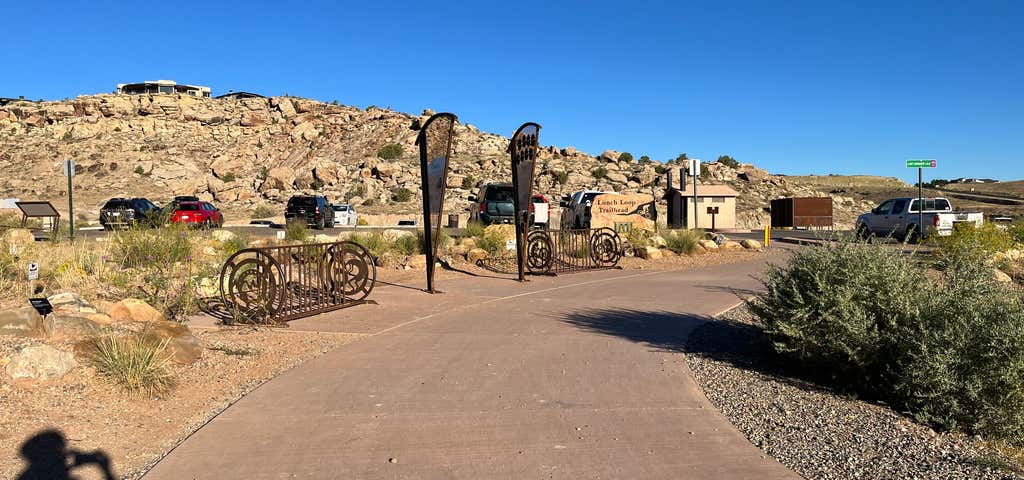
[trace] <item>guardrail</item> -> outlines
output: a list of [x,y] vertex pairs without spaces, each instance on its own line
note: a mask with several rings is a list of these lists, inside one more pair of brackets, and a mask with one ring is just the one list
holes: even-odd
[[371,254],[363,247],[353,242],[342,242],[249,248],[238,251],[225,262],[220,275],[221,300],[230,317],[236,322],[279,323],[299,318],[366,303],[376,281],[376,268]]

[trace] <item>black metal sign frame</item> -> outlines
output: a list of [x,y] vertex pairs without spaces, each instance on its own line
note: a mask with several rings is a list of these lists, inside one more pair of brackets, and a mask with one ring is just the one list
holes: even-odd
[[538,123],[528,122],[520,126],[511,138],[508,150],[511,155],[514,213],[516,237],[517,270],[519,282],[525,280],[526,235],[530,226],[530,208],[532,204],[532,190],[535,172],[535,166],[539,148],[539,132],[541,127]]
[[415,144],[419,146],[421,173],[421,188],[423,200],[424,251],[426,257],[427,293],[436,293],[434,287],[434,272],[444,204],[445,193],[454,133],[454,126],[458,118],[452,113],[439,113],[430,117],[421,127]]

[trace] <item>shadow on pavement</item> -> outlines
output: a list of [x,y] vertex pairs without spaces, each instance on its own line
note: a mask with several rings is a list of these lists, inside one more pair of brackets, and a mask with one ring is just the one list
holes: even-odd
[[71,471],[92,466],[99,469],[105,479],[111,480],[116,478],[111,470],[111,461],[108,455],[100,449],[90,452],[81,452],[68,448],[66,440],[62,432],[55,430],[44,430],[34,435],[22,444],[19,451],[21,456],[30,464],[18,475],[17,480],[72,480]]

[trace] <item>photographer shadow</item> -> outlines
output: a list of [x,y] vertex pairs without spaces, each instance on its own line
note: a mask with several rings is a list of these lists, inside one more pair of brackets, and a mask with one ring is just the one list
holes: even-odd
[[116,478],[111,469],[111,460],[105,452],[98,450],[91,452],[81,452],[68,448],[64,435],[59,430],[45,430],[34,435],[23,443],[20,448],[20,454],[29,464],[16,480],[72,480],[77,477],[70,476],[72,471],[85,467],[94,466],[102,472],[104,480],[112,480]]

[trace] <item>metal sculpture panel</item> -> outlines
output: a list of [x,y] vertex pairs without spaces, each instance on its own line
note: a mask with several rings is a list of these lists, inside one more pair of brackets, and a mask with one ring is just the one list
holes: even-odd
[[450,113],[439,113],[430,117],[420,129],[416,142],[419,147],[420,157],[423,204],[424,232],[427,280],[427,291],[434,294],[434,266],[442,225],[441,219],[443,210],[449,160],[451,154],[454,129],[457,117]]
[[532,204],[532,189],[534,181],[535,165],[539,147],[539,135],[540,125],[531,122],[523,124],[512,137],[508,149],[511,155],[514,197],[514,214],[516,234],[517,268],[519,280],[524,281],[526,235],[530,225],[530,208]]
[[231,256],[225,263],[221,271],[220,282],[221,301],[231,319],[238,322],[277,323],[364,303],[374,288],[376,277],[376,271],[372,256],[365,248],[353,242],[346,241],[333,243],[293,245],[243,249]]
[[528,235],[526,243],[526,265],[530,274],[537,275],[563,273],[582,270],[613,268],[617,266],[622,254],[623,244],[618,234],[610,228],[565,230],[551,231],[534,231]]

